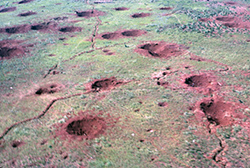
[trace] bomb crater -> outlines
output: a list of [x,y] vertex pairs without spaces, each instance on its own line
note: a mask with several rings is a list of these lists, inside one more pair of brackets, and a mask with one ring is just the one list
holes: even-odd
[[150,13],[136,13],[130,16],[133,18],[140,18],[147,17],[151,15]]
[[37,95],[48,94],[52,94],[57,92],[61,90],[62,86],[63,85],[55,84],[49,84],[47,85],[46,85],[42,87],[41,87],[34,93]]
[[208,86],[211,82],[208,78],[207,76],[203,75],[195,75],[191,76],[187,78],[186,78],[184,83],[191,87],[204,87]]

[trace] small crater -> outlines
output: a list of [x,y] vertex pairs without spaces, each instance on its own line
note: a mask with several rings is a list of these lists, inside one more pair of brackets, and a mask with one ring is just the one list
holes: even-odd
[[224,23],[223,25],[230,28],[234,28],[238,27],[238,24],[236,23]]
[[16,7],[7,7],[9,8],[4,8],[0,10],[0,13],[2,13],[14,11],[16,10]]
[[93,82],[92,82],[91,86],[91,90],[94,92],[99,92],[99,91],[112,89],[112,88],[120,85],[124,83],[122,81],[118,81],[115,77],[110,77],[112,78],[107,78],[96,80]]
[[25,54],[25,50],[24,47],[20,46],[17,41],[13,40],[2,40],[4,41],[0,41],[0,59],[10,59],[16,56],[24,55]]
[[124,36],[132,37],[137,36],[139,36],[143,34],[144,32],[145,31],[137,30],[126,30],[128,31],[123,31],[121,34]]
[[187,78],[186,78],[184,83],[191,87],[204,87],[208,86],[211,82],[208,78],[207,76],[203,75],[195,75],[191,76]]
[[158,106],[163,107],[164,107],[168,106],[167,102],[160,102],[159,101]]
[[130,16],[133,18],[138,18],[147,17],[151,15],[150,13],[136,13]]
[[62,86],[58,84],[48,84],[50,85],[46,85],[44,86],[39,88],[35,93],[37,95],[48,94],[52,94],[57,92],[61,90]]
[[162,7],[158,9],[162,10],[171,10],[173,8],[169,7]]
[[229,22],[234,20],[234,17],[226,16],[222,16],[224,17],[217,17],[216,20],[225,22]]
[[81,28],[80,27],[76,27],[73,26],[69,27],[63,27],[58,30],[65,33],[68,32],[72,32],[81,31]]
[[77,16],[80,17],[91,18],[89,17],[101,16],[105,14],[104,12],[95,10],[90,10],[86,11],[75,11]]
[[15,141],[17,140],[13,141],[12,140],[11,145],[13,148],[17,148],[23,145],[25,143],[21,141]]
[[115,32],[116,33],[107,33],[102,35],[101,37],[104,39],[115,39],[119,37],[119,34]]
[[178,56],[182,54],[183,52],[183,51],[182,47],[177,44],[171,44],[173,43],[168,44],[164,42],[154,42],[156,43],[151,43],[143,44],[138,46],[138,49],[134,50],[140,54],[147,56],[149,56],[157,58],[168,58],[174,56]]
[[218,99],[219,100],[215,99],[211,98],[213,99],[206,99],[200,103],[199,107],[202,112],[206,115],[208,121],[211,123],[218,125],[223,125],[223,126],[231,124],[232,120],[231,116],[235,109],[233,109],[232,105],[229,103],[223,102],[222,100]]
[[35,0],[23,0],[19,2],[18,3],[18,4],[22,4],[29,3]]
[[25,17],[37,14],[36,12],[35,12],[30,11],[26,12],[18,14],[18,16],[23,17]]
[[19,25],[21,26],[17,26],[6,28],[5,27],[5,32],[10,34],[14,34],[25,33],[29,31],[30,27],[31,26],[25,25]]
[[31,26],[31,30],[47,30],[49,27],[48,23],[41,23],[39,24],[35,24]]
[[115,8],[116,11],[120,11],[129,10],[129,8],[123,7],[119,7]]

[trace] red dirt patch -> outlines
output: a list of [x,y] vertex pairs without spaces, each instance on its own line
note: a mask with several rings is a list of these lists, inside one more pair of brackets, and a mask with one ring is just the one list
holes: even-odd
[[121,85],[125,83],[124,81],[118,80],[114,77],[109,77],[111,78],[107,78],[97,79],[87,84],[86,85],[87,90],[89,90],[93,92],[98,92],[106,90],[110,90]]
[[43,86],[38,89],[35,93],[37,95],[48,94],[52,94],[57,92],[61,90],[63,86],[59,84],[49,84],[44,86]]
[[20,41],[10,40],[2,40],[4,41],[0,41],[0,60],[3,59],[10,59],[17,56],[20,56],[25,54],[25,48],[24,46],[20,46],[19,43],[21,43]]
[[17,148],[25,144],[23,143],[25,142],[19,141],[15,141],[17,140],[13,141],[12,140],[11,145],[13,148]]
[[0,13],[2,13],[14,11],[16,10],[16,7],[7,7],[9,8],[4,8],[0,10]]
[[239,24],[237,23],[223,23],[223,25],[225,25],[227,27],[231,28],[235,28],[239,27]]
[[162,7],[158,9],[162,10],[171,10],[173,8],[169,7]]
[[136,13],[130,16],[133,18],[138,18],[147,17],[151,15],[150,13]]
[[71,26],[69,27],[63,27],[59,29],[60,32],[64,32],[65,33],[70,32],[74,32],[78,31],[78,32],[82,30],[82,28],[78,27]]
[[30,11],[26,12],[18,14],[18,16],[23,17],[24,17],[37,14],[36,12],[35,12]]
[[229,1],[227,2],[225,2],[225,4],[230,5],[234,5],[239,4],[237,2]]
[[18,4],[22,4],[29,3],[35,0],[23,0],[19,2],[18,3]]
[[30,30],[30,26],[28,25],[18,25],[20,26],[16,26],[5,28],[1,28],[0,31],[1,33],[16,34],[22,33],[26,33]]
[[85,11],[75,11],[77,16],[80,17],[90,18],[91,17],[101,16],[105,15],[105,12],[94,10],[89,10]]
[[31,30],[47,30],[49,27],[50,26],[46,23],[42,23],[38,24],[35,24],[31,26]]
[[166,59],[171,57],[174,56],[178,56],[182,54],[184,50],[183,49],[182,50],[183,46],[176,44],[172,43],[168,43],[161,41],[163,42],[147,42],[149,43],[139,45],[135,51],[136,52],[143,55],[156,58],[162,58]]
[[123,7],[118,7],[113,9],[117,10],[115,11],[120,11],[129,10],[129,8]]

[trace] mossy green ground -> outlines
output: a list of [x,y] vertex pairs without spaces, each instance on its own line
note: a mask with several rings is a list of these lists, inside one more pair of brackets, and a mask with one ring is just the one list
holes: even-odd
[[[151,0],[139,1],[115,1],[111,3],[94,4],[95,9],[106,12],[105,16],[99,16],[101,23],[97,33],[111,32],[123,29],[139,29],[147,31],[146,35],[136,37],[113,40],[103,40],[96,38],[95,47],[108,49],[116,54],[107,56],[102,50],[98,50],[78,56],[71,60],[67,60],[80,52],[92,50],[92,44],[91,39],[94,28],[98,21],[96,17],[88,18],[80,18],[73,15],[75,10],[84,10],[93,9],[93,0],[88,4],[82,1],[64,0],[38,0],[25,4],[13,4],[14,0],[2,0],[0,4],[6,7],[16,6],[17,10],[12,12],[0,13],[0,28],[17,25],[39,23],[52,20],[53,18],[67,16],[69,20],[57,22],[61,26],[72,25],[83,28],[82,32],[68,33],[31,31],[25,34],[0,34],[0,40],[10,39],[25,40],[24,44],[34,44],[25,57],[6,60],[1,60],[0,65],[0,110],[0,133],[12,124],[37,115],[42,112],[50,101],[55,98],[83,92],[85,84],[95,79],[114,76],[118,79],[131,80],[128,84],[120,86],[108,92],[92,93],[63,100],[57,101],[41,119],[32,121],[16,126],[3,138],[4,142],[0,145],[0,167],[26,167],[30,166],[37,167],[51,166],[64,167],[204,167],[218,166],[214,160],[206,158],[211,152],[219,146],[219,140],[214,134],[210,134],[206,126],[200,124],[194,116],[194,112],[189,107],[205,97],[202,94],[181,89],[175,90],[158,86],[151,76],[154,72],[158,72],[167,67],[177,71],[166,78],[171,84],[179,86],[180,75],[212,71],[223,85],[218,95],[222,96],[227,95],[224,99],[237,102],[242,101],[246,107],[250,107],[249,76],[243,75],[249,73],[250,67],[250,43],[245,40],[250,38],[249,34],[234,33],[233,37],[225,33],[219,37],[205,37],[203,33],[191,32],[185,32],[177,28],[168,28],[176,24],[187,24],[197,21],[180,11],[185,8],[194,10],[198,13],[209,9],[208,3],[217,3],[215,2],[195,2],[190,0],[180,1]],[[53,136],[55,131],[54,124],[67,121],[67,116],[73,116],[81,111],[91,111],[95,114],[102,110],[102,117],[109,116],[120,119],[115,126],[106,130],[107,134],[92,140],[74,141],[63,140]],[[185,45],[189,47],[188,51],[198,56],[220,62],[233,68],[227,72],[219,72],[216,70],[224,67],[212,62],[200,62],[188,59],[190,55],[186,54],[168,59],[157,59],[146,57],[134,52],[137,45],[146,41],[163,41]],[[218,131],[228,145],[228,150],[225,155],[232,167],[246,167],[249,162],[249,139],[247,129],[236,126],[221,127]],[[34,94],[37,89],[47,83],[58,83],[65,86],[61,91],[53,94],[39,96]],[[43,77],[51,67],[57,64],[60,74]],[[133,19],[129,16],[138,12],[151,13],[149,17]],[[34,11],[39,14],[26,17],[17,17],[18,14],[26,11]],[[24,145],[14,149],[10,143],[15,140],[23,141]],[[131,9],[123,11],[114,11],[114,7],[126,7]],[[171,6],[173,10],[165,11],[158,9],[165,6]],[[159,107],[158,102],[167,102],[167,107]],[[242,109],[242,113],[249,116],[249,110]],[[168,16],[162,16],[174,11],[178,12]],[[63,41],[57,39],[63,37],[68,38]],[[76,23],[69,23],[74,20],[81,21]],[[45,144],[41,145],[42,140],[46,140]],[[241,90],[234,89],[240,85]],[[186,64],[193,69],[185,68]],[[49,54],[57,55],[51,58]],[[250,3],[246,1],[242,3]]]

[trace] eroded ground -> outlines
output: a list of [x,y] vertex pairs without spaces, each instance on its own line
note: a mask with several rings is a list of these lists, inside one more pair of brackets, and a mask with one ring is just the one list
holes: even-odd
[[86,1],[60,0],[42,1],[34,0],[12,1],[2,0],[0,4],[0,119],[0,167],[249,167],[250,93],[250,49],[250,1],[200,1],[196,0],[174,1],[99,1]]

